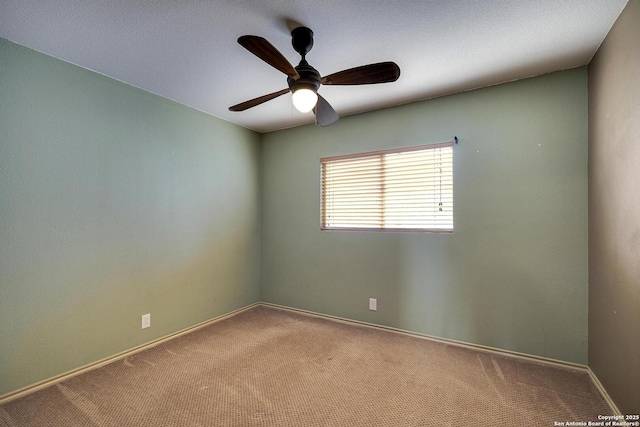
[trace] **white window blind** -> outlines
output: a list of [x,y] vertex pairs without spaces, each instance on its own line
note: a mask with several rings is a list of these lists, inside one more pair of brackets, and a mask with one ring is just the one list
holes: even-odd
[[453,232],[453,141],[438,144],[326,158],[321,159],[321,222],[322,230],[364,230],[381,231],[385,230],[447,232]]

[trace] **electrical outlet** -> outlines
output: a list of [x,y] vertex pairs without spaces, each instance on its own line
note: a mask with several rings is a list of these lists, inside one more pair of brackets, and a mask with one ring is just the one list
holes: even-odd
[[144,329],[150,327],[150,314],[144,314],[146,315],[142,315],[141,329]]
[[369,298],[369,310],[373,311],[377,311],[377,299],[375,298]]

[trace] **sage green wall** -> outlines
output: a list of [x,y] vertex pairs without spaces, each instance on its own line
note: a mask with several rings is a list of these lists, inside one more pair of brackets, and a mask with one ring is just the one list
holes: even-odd
[[589,338],[589,365],[623,414],[640,414],[640,76],[640,0],[630,0],[611,30],[589,67]]
[[[145,343],[260,300],[260,273],[259,180],[260,135],[89,71],[0,39],[0,391],[1,395]],[[151,329],[140,330],[141,314],[151,313]]]
[[[583,364],[587,361],[587,69],[584,67],[342,119],[334,127],[322,128],[307,126],[263,135],[262,160],[262,296],[264,301],[395,327],[421,333]],[[456,135],[460,141],[454,151],[455,233],[449,234],[345,232],[320,232],[320,157],[447,141]],[[378,312],[368,311],[368,297],[378,298]]]

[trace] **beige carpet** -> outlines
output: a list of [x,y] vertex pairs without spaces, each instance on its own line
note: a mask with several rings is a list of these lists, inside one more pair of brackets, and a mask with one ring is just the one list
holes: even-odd
[[585,373],[522,361],[371,328],[341,323],[268,307],[259,306],[163,344],[0,406],[0,426],[386,426],[553,426],[555,421],[596,421],[598,415],[612,413]]

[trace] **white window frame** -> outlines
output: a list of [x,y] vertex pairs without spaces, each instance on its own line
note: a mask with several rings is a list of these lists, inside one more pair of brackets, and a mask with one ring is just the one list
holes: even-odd
[[321,158],[321,231],[402,231],[436,233],[453,233],[453,151],[454,141],[441,143]]

